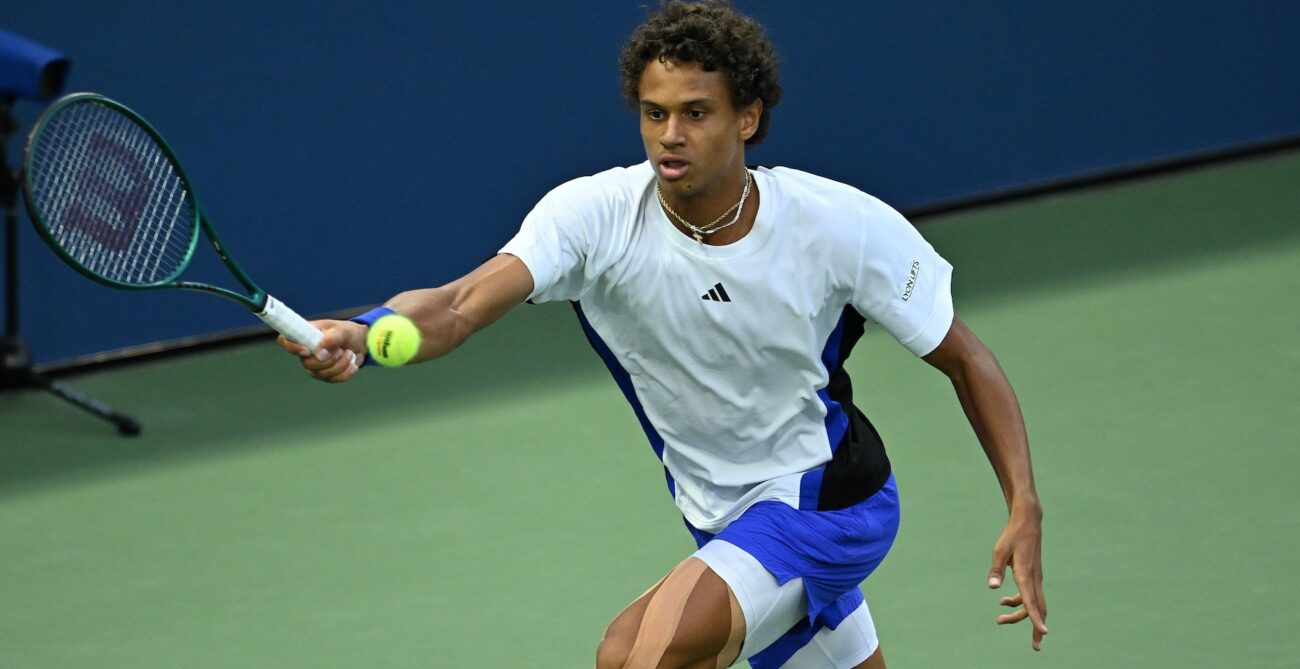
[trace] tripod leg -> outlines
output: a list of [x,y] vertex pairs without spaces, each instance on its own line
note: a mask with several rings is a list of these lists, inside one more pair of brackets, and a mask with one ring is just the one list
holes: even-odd
[[120,413],[100,401],[82,394],[61,382],[50,379],[38,373],[32,372],[31,377],[33,385],[39,388],[43,388],[78,407],[110,422],[117,426],[119,433],[125,436],[135,436],[139,434],[142,428],[139,422],[129,416]]

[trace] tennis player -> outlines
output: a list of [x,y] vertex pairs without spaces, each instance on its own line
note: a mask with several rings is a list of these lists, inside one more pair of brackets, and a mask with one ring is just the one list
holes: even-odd
[[880,436],[854,404],[844,362],[869,321],[948,376],[1001,484],[1010,517],[995,545],[987,583],[997,589],[1010,565],[1020,592],[1000,601],[1012,610],[999,624],[1031,619],[1034,650],[1047,632],[1040,557],[1041,511],[1033,480],[1026,434],[1014,392],[993,355],[954,313],[950,290],[951,266],[894,209],[851,187],[793,169],[746,167],[745,149],[762,141],[781,96],[775,53],[761,26],[721,2],[673,2],[661,6],[628,40],[621,57],[623,94],[638,112],[647,161],[567,182],[542,198],[501,253],[448,286],[400,293],[382,307],[350,321],[318,321],[325,337],[316,356],[281,338],[315,379],[345,382],[359,371],[345,351],[364,357],[367,326],[392,311],[411,317],[424,337],[416,362],[439,358],[522,302],[570,301],[585,333],[625,394],[664,467],[668,488],[699,548],[614,618],[597,650],[596,667],[712,669],[747,660],[755,668],[842,669],[885,666],[872,618],[858,586],[886,558],[899,524],[898,490]]

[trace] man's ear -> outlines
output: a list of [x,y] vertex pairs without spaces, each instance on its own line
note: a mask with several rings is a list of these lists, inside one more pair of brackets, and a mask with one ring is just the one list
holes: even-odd
[[747,141],[757,132],[762,114],[763,104],[761,99],[755,99],[754,101],[741,110],[740,137],[741,141]]

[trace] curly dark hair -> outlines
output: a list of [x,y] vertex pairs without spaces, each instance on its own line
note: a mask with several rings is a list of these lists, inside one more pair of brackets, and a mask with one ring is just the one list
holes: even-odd
[[770,110],[780,102],[783,90],[778,81],[778,57],[761,24],[735,11],[726,0],[703,0],[699,2],[661,1],[660,7],[627,40],[620,57],[621,90],[625,102],[632,110],[639,107],[639,87],[642,73],[653,58],[663,62],[697,63],[706,71],[720,71],[725,77],[733,105],[738,109],[762,99],[762,111],[757,130],[745,143],[749,146],[756,146],[766,137],[770,123]]

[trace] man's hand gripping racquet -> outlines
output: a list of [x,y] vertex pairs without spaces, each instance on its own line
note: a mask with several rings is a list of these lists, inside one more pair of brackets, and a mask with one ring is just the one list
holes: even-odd
[[[207,292],[241,303],[281,334],[315,351],[323,334],[288,307],[257,286],[224,248],[198,204],[194,190],[174,153],[157,131],[136,113],[117,102],[97,94],[75,93],[57,100],[41,115],[27,140],[23,164],[23,188],[28,212],[40,235],[64,261],[89,278],[110,287],[137,290],[176,288]],[[239,292],[203,283],[179,280],[195,254],[201,230],[219,257],[245,291]]]

